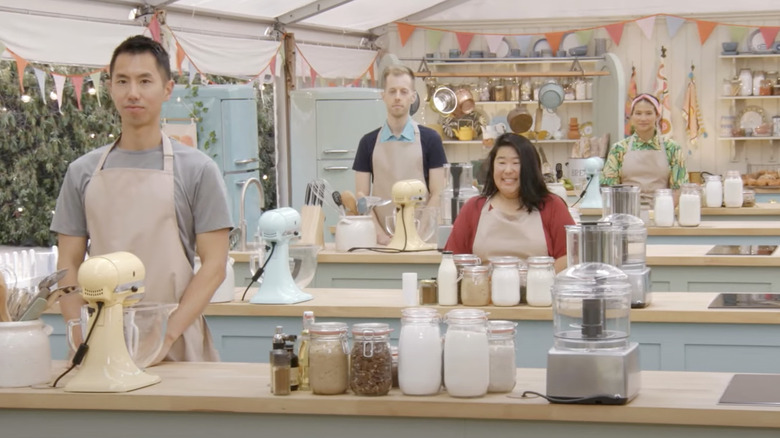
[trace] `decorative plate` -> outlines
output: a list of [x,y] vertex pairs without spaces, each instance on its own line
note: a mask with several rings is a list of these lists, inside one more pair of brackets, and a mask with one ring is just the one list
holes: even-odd
[[[539,130],[547,132],[549,137],[552,138],[556,132],[560,131],[561,127],[561,120],[557,113],[546,110],[542,112],[542,119]],[[535,112],[531,114],[535,119]],[[531,126],[536,126],[536,122],[534,119],[534,124]]]
[[499,44],[496,50],[496,57],[499,58],[503,58],[508,57],[510,53],[510,49],[509,45],[505,39],[503,39]]
[[506,115],[495,115],[490,121],[490,125],[496,125],[500,124],[504,125],[505,129],[505,132],[510,132],[508,120]]
[[755,128],[767,122],[766,121],[763,108],[756,106],[746,106],[737,118],[739,118],[740,128],[751,131]]
[[562,38],[559,50],[564,50],[568,54],[570,49],[577,47],[581,45],[577,36],[573,31],[569,33],[565,34]]
[[542,38],[542,39],[537,40],[534,44],[532,51],[533,54],[536,55],[541,56],[540,52],[541,53],[544,50],[549,50],[554,56],[554,53],[549,43],[546,38]]
[[747,42],[748,50],[751,52],[763,52],[767,51],[767,46],[763,36],[761,33],[760,29],[755,29],[748,37]]
[[593,127],[592,122],[585,122],[579,126],[579,131],[581,136],[584,137],[593,137],[594,133],[592,132],[594,131]]

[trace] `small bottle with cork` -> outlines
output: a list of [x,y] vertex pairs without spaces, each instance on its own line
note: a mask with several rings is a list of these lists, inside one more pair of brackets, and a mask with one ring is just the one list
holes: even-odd
[[[278,395],[285,395],[292,391],[298,390],[300,378],[299,375],[299,357],[294,353],[295,342],[298,336],[285,334],[282,326],[276,326],[274,334],[272,338],[272,349],[270,353],[269,362],[271,366],[271,389],[273,394]],[[283,374],[287,376],[286,381],[287,388],[286,393],[282,387],[284,385]]]

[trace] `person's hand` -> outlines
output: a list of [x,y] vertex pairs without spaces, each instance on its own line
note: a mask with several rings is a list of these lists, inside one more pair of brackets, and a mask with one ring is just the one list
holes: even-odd
[[158,354],[155,358],[150,364],[149,366],[153,366],[158,364],[163,361],[169,352],[172,346],[176,339],[171,339],[171,337],[166,334],[163,344]]

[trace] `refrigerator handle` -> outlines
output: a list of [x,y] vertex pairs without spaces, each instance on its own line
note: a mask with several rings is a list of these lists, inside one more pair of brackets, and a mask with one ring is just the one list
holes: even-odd
[[258,162],[259,160],[259,158],[250,158],[241,160],[236,160],[233,162],[237,165],[249,164],[254,162]]

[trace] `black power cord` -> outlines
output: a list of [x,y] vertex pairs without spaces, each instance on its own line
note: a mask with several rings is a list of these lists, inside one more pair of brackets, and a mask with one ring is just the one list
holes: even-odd
[[524,391],[519,397],[515,396],[508,396],[511,398],[530,398],[531,395],[543,398],[549,402],[561,404],[620,404],[623,399],[617,395],[600,395],[576,398],[563,398],[550,396],[533,391]]
[[596,180],[595,175],[592,175],[588,176],[588,181],[585,187],[582,191],[579,197],[570,207],[574,207],[583,199],[587,192],[587,190],[594,179]]
[[100,316],[105,303],[101,301],[97,301],[97,309],[93,324],[92,324],[86,338],[79,346],[71,362],[71,366],[60,375],[57,378],[52,385],[52,387],[56,387],[61,378],[68,374],[71,371],[78,365],[81,364],[89,349],[88,343]]
[[[413,252],[422,252],[431,251],[431,249],[427,249],[409,250],[406,249],[408,242],[408,235],[404,231],[404,246],[400,249],[395,248],[379,247],[353,247],[348,249],[347,252],[352,252],[358,250],[365,250],[382,253],[390,253]],[[404,213],[404,209],[407,205],[402,204],[400,208],[401,208],[401,216],[402,226],[404,230],[406,230],[405,217]]]
[[246,288],[242,295],[242,301],[244,300],[247,293],[249,289],[254,283],[258,281],[261,276],[263,275],[265,268],[270,260],[275,250],[277,243],[275,242],[271,242],[271,247],[269,255],[263,264],[253,275],[251,280],[249,284]]

